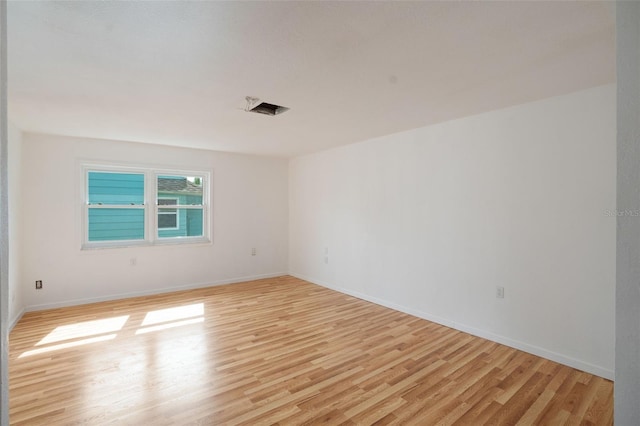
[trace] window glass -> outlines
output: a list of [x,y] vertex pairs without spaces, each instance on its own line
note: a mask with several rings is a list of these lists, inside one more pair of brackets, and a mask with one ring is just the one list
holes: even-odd
[[144,205],[144,174],[136,173],[122,173],[89,171],[87,178],[87,197],[88,201],[87,222],[88,235],[87,240],[91,242],[102,241],[144,240],[145,224]]
[[179,196],[179,200],[178,204],[183,205],[187,202],[190,204],[202,204],[203,188],[203,178],[198,176],[177,176],[161,175],[157,177],[157,199]]
[[[204,178],[199,176],[158,175],[157,180],[158,228],[158,238],[199,237],[203,236],[203,186]],[[164,208],[168,205],[176,205],[178,208]]]
[[144,209],[94,208],[90,208],[88,214],[88,241],[111,241],[134,240],[140,240],[144,239],[145,220],[144,219]]
[[88,204],[119,205],[140,205],[144,203],[144,174],[135,173],[119,173],[90,171],[88,174]]
[[[203,236],[203,208],[178,208],[173,217],[179,222],[172,230],[168,230],[163,229],[159,226],[158,233],[159,238],[192,237],[199,237]],[[171,216],[169,214],[163,215],[163,209],[159,209],[159,224],[160,224],[160,216],[169,217]],[[168,224],[169,219],[162,219],[167,221]]]

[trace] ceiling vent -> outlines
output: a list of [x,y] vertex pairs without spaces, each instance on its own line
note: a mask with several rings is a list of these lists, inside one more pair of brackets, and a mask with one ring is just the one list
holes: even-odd
[[252,97],[247,96],[246,99],[247,103],[245,111],[257,113],[272,116],[281,114],[289,110],[288,108],[270,103],[260,101],[260,99]]

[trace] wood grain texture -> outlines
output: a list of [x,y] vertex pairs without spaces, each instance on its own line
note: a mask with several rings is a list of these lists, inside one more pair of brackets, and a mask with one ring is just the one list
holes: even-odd
[[281,277],[237,284],[29,313],[18,323],[10,335],[10,418],[13,425],[119,424],[136,425],[378,424],[429,425],[559,425],[612,425],[612,382],[517,350],[290,277]]

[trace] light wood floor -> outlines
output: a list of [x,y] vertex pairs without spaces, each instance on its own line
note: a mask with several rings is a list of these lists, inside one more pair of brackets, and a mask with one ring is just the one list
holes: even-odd
[[25,314],[10,335],[10,416],[12,424],[38,425],[83,424],[91,425],[118,424],[136,425],[303,424],[488,424],[509,425],[612,424],[612,385],[610,381],[513,349],[289,277],[280,278]]

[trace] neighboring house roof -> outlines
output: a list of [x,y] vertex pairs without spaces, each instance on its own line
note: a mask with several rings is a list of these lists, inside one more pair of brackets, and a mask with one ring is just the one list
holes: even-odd
[[187,194],[202,195],[202,186],[197,185],[190,181],[185,178],[159,178],[158,181],[158,192],[167,193],[176,193]]

